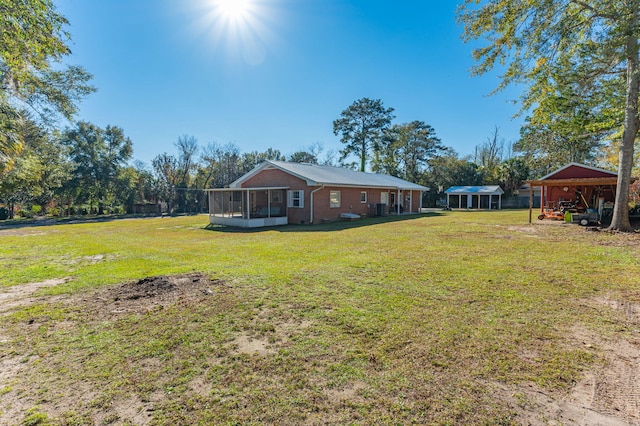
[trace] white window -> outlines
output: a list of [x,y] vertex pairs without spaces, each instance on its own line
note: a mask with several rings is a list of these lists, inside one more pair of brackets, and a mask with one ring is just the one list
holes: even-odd
[[388,204],[388,192],[382,192],[381,195],[381,203],[384,204]]
[[287,192],[288,198],[288,204],[287,202],[288,207],[293,208],[304,208],[304,191],[302,190],[292,190]]
[[341,192],[339,191],[330,191],[330,207],[333,208],[339,208],[341,205]]
[[272,190],[271,195],[271,201],[275,203],[281,203],[282,201],[281,196],[282,198],[282,191],[280,190]]
[[360,202],[363,203],[367,203],[367,193],[366,191],[362,191],[360,194]]

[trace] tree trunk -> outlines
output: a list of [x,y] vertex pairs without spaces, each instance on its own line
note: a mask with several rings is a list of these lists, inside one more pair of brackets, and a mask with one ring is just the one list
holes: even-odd
[[367,147],[366,141],[363,136],[363,139],[361,143],[361,147],[360,170],[361,172],[365,172],[366,165],[366,161]]
[[[619,161],[617,187],[612,221],[609,230],[617,230],[627,232],[633,231],[629,219],[629,192],[634,154],[634,144],[640,128],[640,121],[638,115],[638,105],[640,89],[639,49],[638,40],[635,36],[635,31],[630,31],[631,35],[627,39],[627,78],[625,107],[624,130],[619,155]],[[635,7],[630,28],[636,28],[638,21],[638,12]]]

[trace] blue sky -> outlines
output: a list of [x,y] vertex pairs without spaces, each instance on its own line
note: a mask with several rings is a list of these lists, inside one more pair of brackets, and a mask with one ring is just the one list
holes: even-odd
[[348,105],[361,98],[381,99],[385,106],[395,108],[396,124],[420,119],[433,127],[443,143],[463,155],[472,154],[475,146],[484,143],[496,126],[506,142],[516,142],[522,118],[512,119],[518,108],[508,101],[518,98],[515,90],[488,96],[498,83],[498,74],[470,77],[471,46],[462,42],[455,18],[456,1],[443,0],[249,0],[244,14],[234,18],[222,14],[215,0],[56,0],[59,11],[70,20],[72,56],[66,62],[83,66],[93,74],[97,91],[82,102],[78,118],[104,127],[109,124],[121,127],[134,143],[134,158],[150,164],[153,157],[164,152],[176,154],[174,144],[182,134],[196,137],[201,145],[234,143],[244,152],[274,148],[286,155],[320,142],[325,153],[342,149],[339,137],[334,135],[332,123]]

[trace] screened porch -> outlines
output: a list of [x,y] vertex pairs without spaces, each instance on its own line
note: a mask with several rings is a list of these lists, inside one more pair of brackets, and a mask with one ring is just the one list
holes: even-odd
[[287,209],[287,187],[270,187],[268,188],[232,188],[209,189],[209,215],[211,224],[250,228],[255,227],[283,225],[288,224]]

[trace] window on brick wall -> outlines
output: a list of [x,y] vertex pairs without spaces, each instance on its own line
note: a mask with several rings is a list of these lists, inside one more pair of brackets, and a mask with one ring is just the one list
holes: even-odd
[[304,191],[302,190],[290,190],[292,191],[288,191],[288,204],[287,202],[288,207],[293,208],[304,208]]
[[339,191],[330,191],[330,207],[333,208],[337,208],[341,206],[341,192]]
[[366,191],[362,191],[360,194],[360,202],[363,203],[367,203],[367,193]]

